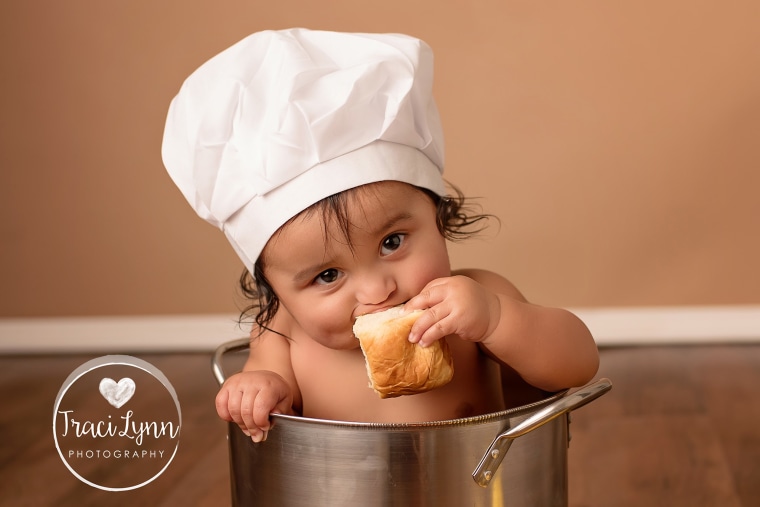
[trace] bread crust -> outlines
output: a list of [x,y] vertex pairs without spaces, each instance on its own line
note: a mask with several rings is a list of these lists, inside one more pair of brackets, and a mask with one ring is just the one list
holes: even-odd
[[354,325],[354,334],[359,340],[365,358],[369,380],[369,386],[382,398],[389,398],[420,393],[445,385],[453,378],[453,362],[448,345],[443,338],[426,347],[410,343],[408,337],[412,326],[423,310],[403,313],[402,307],[395,307],[385,311],[358,317]]

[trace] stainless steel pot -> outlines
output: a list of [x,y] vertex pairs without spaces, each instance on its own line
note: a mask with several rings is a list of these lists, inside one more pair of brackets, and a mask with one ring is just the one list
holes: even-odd
[[[297,416],[272,415],[274,424],[265,442],[255,444],[234,424],[228,425],[233,506],[352,506],[433,506],[437,507],[488,506],[567,506],[567,460],[569,412],[601,396],[611,388],[610,380],[601,379],[575,391],[558,393],[536,403],[482,416],[428,423],[398,424],[359,423],[311,419]],[[221,385],[225,379],[222,363],[225,355],[248,348],[248,338],[222,344],[216,351],[212,364],[213,372]]]

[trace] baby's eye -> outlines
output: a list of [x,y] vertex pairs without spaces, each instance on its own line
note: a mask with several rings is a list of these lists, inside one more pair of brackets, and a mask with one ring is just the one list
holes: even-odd
[[381,255],[388,255],[396,250],[400,247],[404,240],[406,235],[399,233],[395,233],[390,235],[384,239],[381,245]]
[[339,278],[340,274],[339,270],[331,268],[320,273],[315,279],[315,283],[318,284],[325,285],[333,283]]

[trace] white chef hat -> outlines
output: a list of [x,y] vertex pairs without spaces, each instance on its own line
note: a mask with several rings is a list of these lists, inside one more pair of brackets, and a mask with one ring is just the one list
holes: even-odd
[[405,182],[444,195],[443,170],[443,137],[438,112],[432,97],[433,57],[429,46],[419,39],[399,34],[357,34],[293,29],[254,33],[206,62],[189,76],[170,105],[161,152],[169,174],[198,215],[222,230],[250,272],[268,240],[284,223],[323,198],[365,184],[388,180]]

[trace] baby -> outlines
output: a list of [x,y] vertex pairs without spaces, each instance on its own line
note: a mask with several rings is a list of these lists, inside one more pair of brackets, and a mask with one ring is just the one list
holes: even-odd
[[[295,414],[313,418],[373,422],[418,422],[450,419],[493,412],[534,399],[543,391],[556,391],[586,383],[597,373],[598,352],[586,325],[568,311],[530,304],[507,278],[479,269],[451,270],[446,241],[476,233],[484,216],[470,214],[459,191],[448,196],[443,179],[443,142],[439,117],[432,96],[432,52],[423,41],[399,34],[350,34],[293,29],[255,33],[205,63],[188,78],[170,107],[163,144],[163,160],[173,180],[199,215],[222,229],[247,268],[241,283],[253,302],[255,321],[248,359],[242,371],[228,378],[216,398],[219,417],[234,422],[256,442],[263,440],[270,427],[270,413]],[[447,385],[421,394],[381,400],[369,387],[363,355],[351,328],[357,316],[397,306],[425,310],[412,329],[409,341],[423,347],[446,337],[453,359],[455,375]]]

